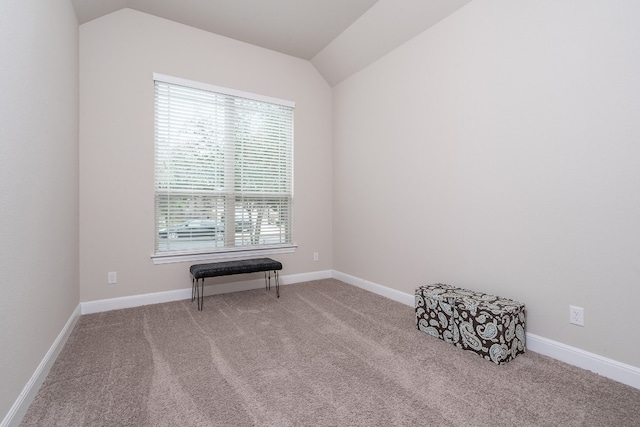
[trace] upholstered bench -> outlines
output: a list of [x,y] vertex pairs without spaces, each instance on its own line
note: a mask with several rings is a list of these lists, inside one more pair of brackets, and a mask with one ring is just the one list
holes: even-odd
[[[271,282],[271,271],[274,271],[275,280],[276,294],[279,299],[279,284],[278,271],[282,269],[282,263],[268,258],[241,260],[191,265],[190,270],[192,278],[192,301],[198,298],[198,310],[202,310],[203,306],[204,290],[204,278],[259,272],[265,272],[265,287],[270,290]],[[201,280],[200,288],[198,288],[198,282]]]
[[415,294],[416,327],[421,331],[455,345],[460,348],[471,351],[497,364],[504,364],[525,351],[525,305],[513,300],[460,288],[444,284],[435,284],[417,287]]

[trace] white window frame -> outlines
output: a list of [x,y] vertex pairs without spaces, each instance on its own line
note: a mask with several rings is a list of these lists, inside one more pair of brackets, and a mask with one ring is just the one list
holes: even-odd
[[[155,232],[154,239],[154,251],[151,257],[154,264],[161,264],[179,262],[214,260],[251,257],[295,252],[297,245],[293,244],[292,230],[293,226],[293,144],[293,124],[292,122],[290,162],[291,160],[290,178],[291,182],[289,214],[289,229],[290,241],[286,243],[234,246],[232,237],[230,241],[231,232],[226,234],[224,246],[210,249],[160,250],[161,239],[159,235],[158,203],[159,191],[157,185],[156,161],[154,161],[154,173],[156,177],[154,181],[154,228]],[[290,101],[217,86],[166,75],[154,73],[153,78],[154,87],[159,82],[212,92],[220,94],[283,106],[293,109],[296,103]],[[154,139],[155,152],[157,157],[157,135]],[[234,223],[226,220],[227,225]],[[153,109],[157,108],[155,101]]]

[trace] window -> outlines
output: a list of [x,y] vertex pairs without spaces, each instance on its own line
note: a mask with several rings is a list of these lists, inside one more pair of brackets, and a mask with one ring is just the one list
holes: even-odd
[[211,254],[222,256],[238,255],[238,251],[276,252],[292,250],[293,154],[293,103],[165,76],[154,74],[155,94],[155,262],[170,257],[197,259],[211,258]]

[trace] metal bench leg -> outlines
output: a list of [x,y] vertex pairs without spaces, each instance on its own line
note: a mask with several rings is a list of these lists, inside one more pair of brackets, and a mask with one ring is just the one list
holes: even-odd
[[[271,287],[271,273],[270,269],[267,273],[265,270],[265,289],[270,291]],[[274,270],[274,277],[277,297],[279,298],[279,281],[278,274],[277,270]]]
[[196,284],[195,279],[192,275],[192,295],[191,302],[193,302],[195,298],[196,292]]
[[198,278],[195,283],[195,296],[197,303],[198,309],[200,309],[200,301],[199,297],[200,293],[199,286],[198,287],[200,278],[199,280]]
[[201,311],[203,310],[204,294],[204,279],[203,277],[201,284],[199,295],[199,303],[198,310]]

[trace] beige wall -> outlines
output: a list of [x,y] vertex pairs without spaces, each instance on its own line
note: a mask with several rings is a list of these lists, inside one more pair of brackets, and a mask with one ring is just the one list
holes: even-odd
[[[0,255],[1,288],[0,307],[0,414],[7,413],[79,302],[187,288],[189,263],[154,266],[149,258],[153,250],[153,71],[296,101],[295,239],[300,249],[294,254],[280,256],[287,275],[332,269],[409,293],[419,284],[442,281],[522,299],[528,306],[528,332],[640,367],[640,343],[631,339],[635,301],[639,301],[639,155],[640,61],[637,54],[639,4],[629,1],[536,1],[478,0],[336,87],[332,92],[310,63],[126,9],[81,26],[78,58],[78,26],[69,0],[11,0],[0,2],[0,188],[3,243]],[[585,307],[586,325],[583,329],[567,324],[569,304]],[[119,284],[106,285],[106,272],[118,270]],[[78,78],[80,82],[80,152],[78,157]],[[314,251],[320,252],[320,262],[311,261]]]
[[[334,269],[411,294],[418,285],[441,282],[482,290],[521,300],[528,306],[528,332],[635,366],[640,366],[640,341],[635,339],[636,307],[640,297],[640,119],[640,57],[638,53],[640,3],[631,1],[475,0],[450,17],[334,88],[334,183]],[[568,324],[569,304],[585,307],[585,328]]]
[[[86,301],[190,288],[189,263],[153,265],[150,257],[154,249],[154,204],[153,181],[154,137],[152,72],[160,73],[269,96],[295,101],[295,160],[294,241],[299,245],[297,253],[273,256],[284,263],[283,275],[329,270],[332,264],[331,230],[332,226],[331,167],[331,89],[309,62],[209,33],[129,9],[125,9],[80,26],[80,297]],[[107,285],[108,271],[118,271],[118,285]],[[321,261],[313,262],[313,252],[319,252]],[[243,276],[240,280],[247,280],[252,276]]]
[[78,270],[78,27],[73,8],[68,0],[3,0],[0,4],[0,221],[2,225],[2,243],[0,247],[0,364],[0,422],[12,406],[79,303]]

